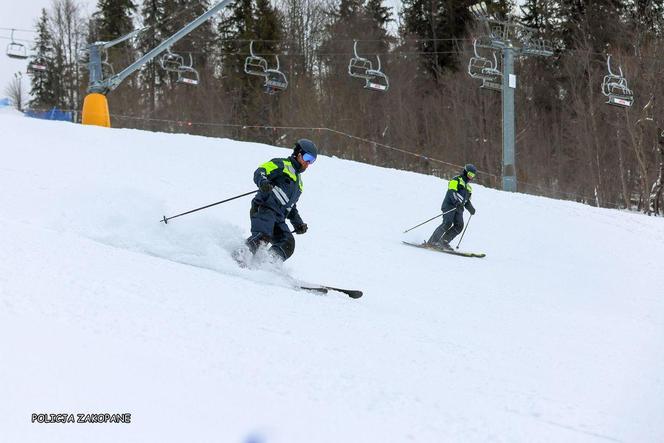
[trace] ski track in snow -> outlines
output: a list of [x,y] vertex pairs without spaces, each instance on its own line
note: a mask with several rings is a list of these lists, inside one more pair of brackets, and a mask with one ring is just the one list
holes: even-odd
[[[281,267],[257,264],[257,269],[240,269],[229,254],[248,236],[250,196],[161,224],[162,218],[251,190],[253,169],[271,157],[286,156],[289,151],[265,145],[210,138],[90,127],[22,118],[4,110],[0,115],[3,136],[0,188],[0,441],[43,442],[233,441],[242,443],[391,441],[664,442],[664,300],[660,292],[664,284],[664,219],[474,186],[473,200],[477,210],[460,249],[488,253],[485,259],[466,259],[404,246],[401,241],[422,242],[435,227],[435,221],[402,235],[403,230],[437,213],[447,182],[430,176],[370,166],[323,156],[304,175],[304,194],[298,206],[310,232],[296,238],[296,254]],[[32,424],[31,413],[131,412],[132,424]],[[323,296],[291,289],[293,279],[364,290],[365,296],[357,301],[333,292]]]

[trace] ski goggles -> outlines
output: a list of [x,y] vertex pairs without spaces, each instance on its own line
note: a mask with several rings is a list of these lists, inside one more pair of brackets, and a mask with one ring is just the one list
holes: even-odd
[[474,179],[476,175],[475,173],[468,171],[467,172],[467,177],[470,179]]
[[304,161],[310,165],[314,163],[316,159],[316,157],[308,153],[304,153],[302,156],[302,158]]

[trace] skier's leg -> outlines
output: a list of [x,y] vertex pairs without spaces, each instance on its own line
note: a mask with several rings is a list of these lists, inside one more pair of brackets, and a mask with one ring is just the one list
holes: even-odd
[[443,244],[444,238],[446,234],[450,231],[454,224],[454,214],[458,211],[452,211],[443,215],[443,219],[442,224],[438,226],[429,239],[428,243],[436,245],[437,244]]
[[458,235],[463,231],[464,222],[463,217],[463,211],[453,211],[454,216],[453,219],[453,223],[450,229],[446,233],[443,237],[443,241],[448,244]]
[[271,242],[276,222],[276,214],[268,208],[259,206],[257,207],[253,206],[250,212],[251,228],[252,235],[246,240],[246,243],[252,253],[255,253],[258,248],[261,244]]
[[285,222],[275,224],[274,233],[272,240],[272,245],[269,251],[272,253],[283,261],[287,260],[294,252],[295,242],[293,235],[292,235],[288,226]]
[[443,222],[443,223],[436,228],[430,237],[428,241],[428,243],[433,244],[439,243],[446,232],[452,225],[452,223],[447,223],[447,224]]

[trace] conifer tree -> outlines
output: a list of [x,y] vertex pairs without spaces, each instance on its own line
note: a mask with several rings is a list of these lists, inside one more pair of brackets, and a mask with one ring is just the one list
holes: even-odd
[[94,15],[96,23],[96,31],[99,38],[105,41],[109,41],[131,32],[134,28],[132,16],[136,11],[136,6],[132,0],[99,0],[97,4],[97,11]]
[[[224,77],[221,84],[225,95],[224,105],[232,121],[249,122],[274,123],[282,93],[270,96],[264,93],[264,78],[247,74],[244,70],[245,60],[249,54],[250,44],[253,40],[253,51],[256,56],[263,57],[271,69],[277,65],[275,55],[280,54],[280,70],[288,76],[286,59],[282,52],[281,35],[282,17],[277,9],[272,6],[269,0],[238,0],[229,10],[218,26],[218,42],[223,54],[223,67]],[[233,136],[257,140],[270,141],[264,131],[251,134],[247,130]]]
[[633,0],[633,6],[630,10],[629,19],[633,27],[646,30],[656,36],[662,36],[664,33],[664,0]]
[[219,23],[218,28],[218,34],[219,44],[224,54],[223,61],[224,71],[233,77],[241,74],[244,61],[244,53],[248,52],[248,47],[249,41],[255,37],[253,32],[254,28],[254,4],[252,0],[239,0],[230,9],[230,13],[225,16]]
[[520,7],[521,13],[521,17],[520,21],[526,26],[532,28],[542,31],[546,30],[552,18],[552,11],[551,2],[548,0],[526,0]]
[[392,7],[387,7],[383,5],[383,0],[368,0],[366,4],[365,9],[369,19],[380,29],[387,33],[386,27],[389,22],[393,21],[391,11]]
[[[160,25],[164,18],[164,0],[144,0],[140,12],[142,19],[142,26],[148,28],[147,32],[142,33],[138,41],[137,49],[142,55],[155,48],[163,38]],[[148,63],[142,67],[139,75],[142,100],[147,104],[147,110],[149,116],[154,116],[158,104],[157,101],[161,87],[164,83],[165,73],[160,67],[157,58]]]
[[358,44],[358,53],[369,52],[376,52],[377,48],[373,45],[367,48],[367,41],[372,39],[371,29],[367,28],[367,16],[362,0],[341,0],[338,6],[329,12],[330,21],[326,29],[326,36],[320,47],[321,59],[326,67],[327,79],[334,81],[336,75],[343,70],[348,61],[337,57],[336,54],[347,53],[351,56],[353,48],[351,40],[366,40]]
[[582,2],[575,0],[559,0],[555,20],[558,25],[556,31],[557,37],[563,44],[565,48],[574,49],[582,45],[587,46],[599,53],[604,52],[608,45],[624,43],[621,32],[622,20],[626,13],[625,0],[598,0],[587,2]]
[[395,39],[389,36],[387,28],[389,22],[393,21],[391,11],[392,8],[382,5],[384,0],[368,0],[364,7],[364,20],[366,21],[370,39],[375,41],[375,47],[377,52],[386,53],[389,47],[389,42]]
[[[194,29],[174,47],[184,53],[190,52],[192,55],[195,67],[202,71],[209,61],[215,39],[215,34],[211,20],[207,20]],[[177,9],[177,17],[173,19],[175,26],[174,32],[180,29],[206,12],[210,6],[210,0],[178,0],[174,2]],[[167,12],[167,18],[173,13]],[[172,33],[170,33],[164,37],[169,37]]]
[[471,21],[471,14],[468,8],[474,2],[466,0],[462,1],[450,0],[403,0],[402,18],[403,22],[401,33],[404,37],[418,39],[417,49],[425,54],[425,66],[427,71],[438,78],[444,70],[456,70],[459,47],[458,40],[464,37],[468,25]]
[[53,39],[49,30],[49,18],[46,10],[42,8],[40,17],[36,27],[36,35],[37,35],[33,49],[33,55],[29,64],[29,71],[31,75],[31,86],[29,107],[37,109],[48,108],[56,105],[57,101],[55,95],[56,86],[55,84],[58,80],[55,70],[54,59],[54,49],[52,45]]

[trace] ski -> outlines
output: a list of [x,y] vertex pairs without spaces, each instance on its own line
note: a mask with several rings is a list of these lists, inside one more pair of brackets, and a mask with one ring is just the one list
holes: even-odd
[[334,291],[343,293],[347,295],[351,298],[355,299],[362,298],[363,292],[359,290],[346,289],[327,286],[321,285],[317,285],[301,284],[298,289],[306,290],[323,293],[327,293],[329,291]]
[[[317,293],[326,294],[330,291],[334,291],[343,293],[354,299],[362,297],[363,291],[351,289],[346,289],[322,285],[300,281],[292,277],[289,277],[292,287],[297,290],[304,290]],[[232,252],[231,256],[237,263],[240,268],[247,269],[251,269],[250,260],[254,255],[249,253],[248,248],[239,248]]]
[[303,286],[298,286],[297,289],[314,292],[325,294],[329,293],[328,292],[328,289],[323,287],[319,287],[307,286],[301,285]]
[[487,255],[484,253],[462,252],[464,251],[448,250],[442,249],[431,246],[426,243],[418,244],[411,243],[403,241],[404,244],[415,247],[449,254],[454,255],[477,258],[482,258]]
[[356,299],[362,297],[363,293],[363,292],[359,290],[355,290],[345,289],[327,286],[323,286],[324,288],[328,290],[335,291],[343,293],[347,295],[351,298]]

